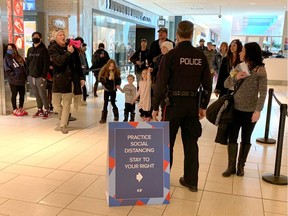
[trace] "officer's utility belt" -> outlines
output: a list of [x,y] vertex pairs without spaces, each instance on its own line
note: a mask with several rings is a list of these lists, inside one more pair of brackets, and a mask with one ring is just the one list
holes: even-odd
[[169,94],[171,96],[183,96],[194,97],[198,96],[198,92],[192,91],[170,91]]

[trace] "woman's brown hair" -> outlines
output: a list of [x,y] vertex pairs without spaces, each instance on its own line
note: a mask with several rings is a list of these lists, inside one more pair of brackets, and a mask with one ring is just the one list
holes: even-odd
[[115,60],[111,59],[109,59],[107,63],[104,65],[100,71],[99,76],[98,75],[99,81],[101,77],[107,77],[105,78],[109,77],[109,67],[111,63],[114,64],[114,70],[115,78],[119,78],[120,76],[120,72],[119,68],[118,68],[116,63]]

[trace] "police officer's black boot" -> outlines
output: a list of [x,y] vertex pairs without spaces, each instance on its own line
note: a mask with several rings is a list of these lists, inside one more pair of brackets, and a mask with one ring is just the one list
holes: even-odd
[[244,168],[247,157],[251,147],[251,146],[250,142],[249,144],[245,144],[241,143],[240,146],[238,161],[237,168],[237,176],[244,176]]
[[102,124],[106,123],[107,115],[107,111],[102,111],[101,120],[100,119],[99,123]]
[[222,174],[223,177],[229,177],[231,175],[236,173],[236,159],[237,155],[238,145],[237,143],[228,143],[227,147],[228,151],[228,166],[227,168]]
[[119,119],[119,113],[117,108],[115,109],[113,109],[114,119],[114,121],[118,121]]
[[124,110],[124,118],[123,122],[127,122],[128,121],[128,117],[129,113],[125,108]]
[[135,121],[135,113],[131,113],[130,116],[130,121],[133,122]]

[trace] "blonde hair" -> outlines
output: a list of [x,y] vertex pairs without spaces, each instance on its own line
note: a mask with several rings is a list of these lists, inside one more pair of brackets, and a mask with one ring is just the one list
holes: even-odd
[[134,81],[135,80],[135,76],[131,74],[130,73],[127,77],[127,79],[131,77],[131,79],[132,77]]

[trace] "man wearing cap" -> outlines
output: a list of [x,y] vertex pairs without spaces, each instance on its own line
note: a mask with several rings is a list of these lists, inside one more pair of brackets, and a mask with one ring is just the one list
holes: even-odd
[[98,79],[98,75],[102,67],[107,63],[110,58],[109,54],[108,53],[105,49],[105,47],[104,43],[99,43],[98,48],[93,55],[92,60],[92,65],[90,69],[93,69],[94,77],[95,75],[94,92],[94,96],[97,97],[98,97],[97,93],[98,87],[98,83],[99,83]]
[[206,50],[207,48],[208,47],[204,46],[205,40],[204,39],[200,39],[199,42],[199,46],[196,48],[202,51]]
[[[173,161],[173,150],[179,127],[181,128],[181,134],[184,152],[184,175],[179,180],[180,184],[193,192],[198,192],[198,173],[199,169],[198,148],[198,139],[201,135],[202,131],[201,125],[199,119],[203,119],[206,115],[206,109],[210,99],[212,88],[212,83],[210,77],[210,72],[208,63],[204,53],[193,47],[191,41],[193,35],[194,25],[189,21],[182,21],[178,24],[177,35],[178,43],[177,47],[169,51],[163,58],[160,64],[152,101],[153,109],[152,118],[157,120],[159,105],[166,95],[165,104],[164,121],[169,121],[170,133],[170,167],[172,167]],[[200,107],[198,107],[198,96],[197,91],[201,84],[205,92],[201,101]]]
[[167,32],[168,34],[167,28],[166,28],[163,27],[158,30],[158,39],[152,42],[151,46],[150,47],[151,57],[152,59],[157,56],[161,54],[161,48],[160,48],[162,43],[165,41],[169,41],[173,43],[173,47],[175,47],[175,43],[167,38]]
[[143,38],[145,39],[141,39],[141,48],[136,51],[131,57],[130,60],[135,66],[135,72],[137,84],[137,91],[139,88],[139,82],[141,79],[141,74],[143,70],[148,68],[151,62],[151,56],[150,51],[151,50],[147,49],[147,39]]

